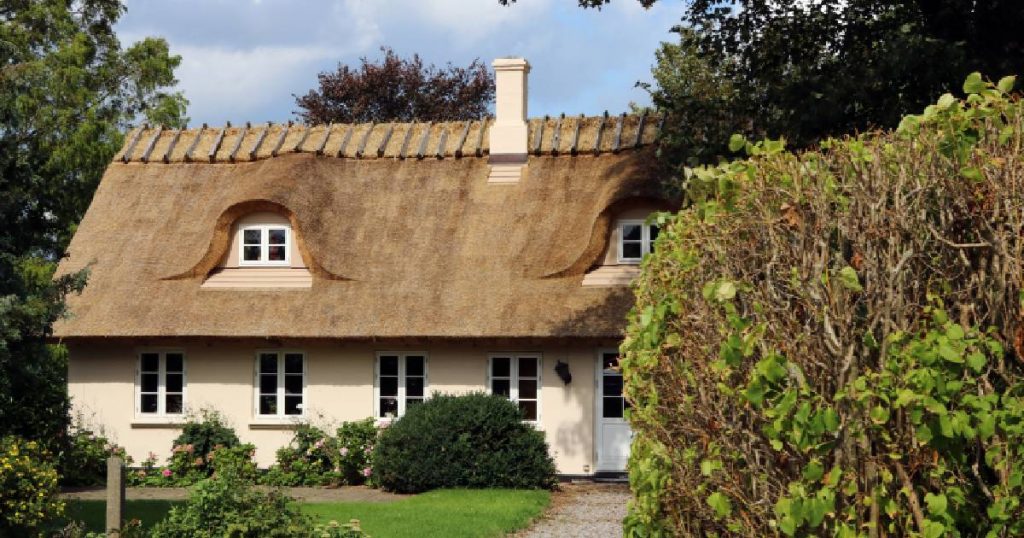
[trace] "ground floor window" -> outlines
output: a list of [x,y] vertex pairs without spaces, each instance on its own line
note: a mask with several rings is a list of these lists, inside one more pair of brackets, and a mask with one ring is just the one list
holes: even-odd
[[378,353],[376,368],[376,407],[375,412],[377,418],[391,418],[403,416],[408,407],[422,402],[425,398],[427,383],[427,357],[425,353],[401,353],[384,352]]
[[136,412],[145,415],[180,415],[184,412],[185,380],[185,368],[184,353],[175,351],[147,351],[139,354],[136,384]]
[[305,402],[305,356],[302,352],[262,351],[257,354],[257,391],[256,414],[262,417],[289,416],[300,416],[304,414]]
[[493,394],[505,397],[518,404],[524,420],[529,421],[535,421],[539,420],[541,356],[534,354],[513,354],[492,354],[489,359],[488,378],[489,391]]
[[601,356],[602,362],[601,379],[602,389],[602,418],[624,418],[625,410],[631,408],[629,403],[623,396],[623,378],[619,363],[619,352],[603,352]]

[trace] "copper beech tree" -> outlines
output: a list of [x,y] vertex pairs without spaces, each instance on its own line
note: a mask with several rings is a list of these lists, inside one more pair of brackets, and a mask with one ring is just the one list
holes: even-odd
[[477,119],[485,116],[494,95],[494,81],[485,64],[476,59],[465,67],[457,67],[449,63],[443,68],[425,64],[417,54],[407,59],[400,58],[391,48],[381,47],[384,56],[378,64],[363,56],[357,69],[341,63],[334,72],[323,72],[318,75],[318,87],[301,96],[295,96],[297,105],[302,109],[295,113],[307,124],[385,121],[447,121]]

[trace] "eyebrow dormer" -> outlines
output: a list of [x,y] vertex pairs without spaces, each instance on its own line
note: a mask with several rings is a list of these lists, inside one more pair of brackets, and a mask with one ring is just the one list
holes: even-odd
[[217,266],[211,271],[203,284],[204,288],[309,288],[312,284],[312,275],[298,245],[299,241],[289,219],[283,215],[268,211],[260,211],[241,216],[232,225],[230,233],[230,244]]
[[582,285],[587,286],[627,286],[639,273],[639,266],[644,256],[652,252],[659,232],[658,226],[648,221],[649,216],[663,208],[653,206],[640,205],[611,214],[606,245],[603,253],[591,270],[586,273]]

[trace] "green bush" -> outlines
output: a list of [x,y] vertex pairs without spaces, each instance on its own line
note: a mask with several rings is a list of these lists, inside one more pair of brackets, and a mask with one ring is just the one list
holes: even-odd
[[90,486],[104,484],[106,480],[106,460],[112,456],[118,456],[127,462],[127,457],[123,448],[110,442],[109,439],[86,428],[76,427],[69,434],[66,447],[60,456],[61,485],[68,486]]
[[438,394],[419,405],[410,407],[404,416],[382,431],[373,455],[372,474],[383,489],[406,493],[411,493],[446,487],[552,488],[555,483],[555,469],[542,433],[522,421],[518,407],[507,399],[480,393],[459,396]]
[[234,538],[291,537],[311,536],[313,526],[308,517],[302,515],[295,503],[279,490],[264,492],[257,490],[246,480],[230,473],[224,473],[213,478],[205,479],[194,486],[186,503],[172,508],[167,517],[152,528],[150,533],[152,538],[221,538],[230,536]]
[[270,468],[263,478],[264,483],[276,486],[309,486],[340,485],[341,477],[335,465],[336,442],[321,429],[307,424],[298,425],[290,445],[277,449],[276,456],[276,464]]
[[748,151],[749,159],[687,172],[685,188],[692,204],[677,215],[658,217],[663,225],[654,253],[645,260],[636,288],[637,301],[623,345],[622,368],[635,436],[629,469],[634,498],[626,522],[626,536],[1024,536],[1024,103],[1007,95],[1012,77],[991,85],[974,73],[965,84],[966,101],[946,94],[921,115],[905,118],[898,130],[824,142],[820,151],[792,154],[774,140],[753,144],[735,136],[730,146]]
[[375,419],[369,418],[360,421],[343,423],[336,431],[336,467],[346,485],[358,485],[367,482],[373,483],[373,477],[370,473],[372,454],[378,439],[378,430]]
[[217,447],[231,448],[240,444],[238,436],[219,413],[213,410],[205,409],[200,412],[199,417],[191,417],[183,427],[182,432],[174,442],[174,455],[170,466],[173,471],[183,474],[190,472],[194,466],[197,471],[209,476],[212,472],[208,465],[210,453]]
[[38,528],[47,521],[62,516],[65,504],[57,498],[58,488],[58,474],[53,464],[51,455],[34,441],[28,441],[16,436],[0,437],[0,536],[33,536],[39,533]]

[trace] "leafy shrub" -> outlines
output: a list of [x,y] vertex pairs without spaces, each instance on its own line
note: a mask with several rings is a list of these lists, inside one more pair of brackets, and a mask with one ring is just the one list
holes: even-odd
[[277,486],[307,486],[338,485],[342,478],[336,470],[334,459],[337,451],[335,440],[331,438],[321,429],[307,424],[298,425],[290,445],[280,448],[276,453],[277,463],[271,467],[263,478],[264,483]]
[[337,430],[336,437],[336,467],[346,485],[358,485],[368,481],[372,483],[371,462],[373,451],[377,442],[378,432],[375,419],[368,418],[360,421],[343,423]]
[[675,216],[665,216],[656,251],[645,261],[623,349],[622,365],[635,435],[629,476],[635,497],[625,524],[627,536],[866,536],[872,527],[879,536],[1024,536],[1024,176],[1024,103],[1006,96],[1013,79],[987,84],[976,73],[965,82],[966,102],[947,94],[921,115],[906,118],[897,131],[824,142],[822,151],[792,155],[774,140],[752,144],[737,136],[730,145],[748,151],[750,159],[688,172],[686,188],[692,204]]
[[208,467],[209,455],[216,447],[234,447],[240,444],[238,436],[219,413],[213,410],[205,409],[200,412],[199,417],[191,417],[183,427],[182,432],[174,442],[174,454],[182,454],[181,459],[172,458],[176,463],[171,464],[172,470],[178,470],[183,473],[188,471],[190,467],[185,460],[185,453],[193,457],[192,462],[199,462],[194,466],[208,477],[213,471]]
[[151,538],[221,538],[227,536],[239,538],[282,537],[310,536],[313,527],[309,518],[303,515],[292,501],[279,490],[264,492],[255,489],[250,482],[230,473],[224,473],[212,478],[202,480],[192,490],[188,500],[184,504],[173,507],[166,518],[151,529]]
[[443,487],[462,487],[549,488],[554,486],[554,466],[542,433],[522,422],[520,412],[515,404],[500,397],[479,393],[465,395],[436,395],[419,405],[410,408],[403,417],[381,432],[373,458],[373,474],[380,485],[385,489],[406,493],[418,492]]
[[61,484],[67,486],[90,486],[104,484],[106,480],[106,460],[112,456],[120,456],[124,461],[128,461],[124,448],[112,443],[104,436],[82,427],[75,427],[70,433],[67,440],[67,446],[60,456]]
[[53,464],[51,455],[34,441],[28,441],[16,436],[0,437],[0,536],[31,536],[38,532],[37,528],[48,520],[63,515],[64,503],[57,498],[58,488],[58,474]]

